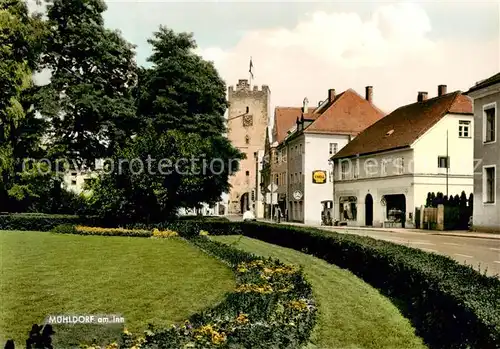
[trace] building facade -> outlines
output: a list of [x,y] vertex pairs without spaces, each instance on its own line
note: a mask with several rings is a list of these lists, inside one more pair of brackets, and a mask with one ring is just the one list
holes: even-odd
[[262,175],[264,162],[263,160],[264,156],[264,149],[254,152],[255,170],[256,175],[255,182],[255,186],[253,191],[254,195],[251,199],[254,203],[253,208],[255,217],[259,219],[264,218],[264,204],[265,200],[262,185],[263,187],[263,173]]
[[473,187],[473,139],[474,125],[471,100],[460,92],[446,94],[446,86],[440,84],[437,97],[428,100],[426,91],[419,93],[417,102],[400,108],[368,128],[334,156],[334,219],[355,226],[388,226],[415,227],[415,208],[425,205],[428,192],[440,192],[446,195],[460,195],[463,190],[469,196]]
[[254,155],[258,151],[264,149],[266,136],[266,132],[269,121],[270,91],[269,86],[263,85],[261,89],[257,86],[250,86],[248,80],[240,80],[234,89],[233,85],[228,88],[228,99],[229,103],[227,124],[228,128],[227,135],[231,143],[242,152],[246,154],[246,159],[241,161],[239,171],[229,178],[231,187],[228,197],[228,214],[240,214],[249,209],[254,209],[255,202],[252,199],[252,192],[255,199],[256,169]]
[[476,125],[474,132],[474,160],[475,164],[474,179],[474,192],[473,223],[474,229],[486,231],[500,231],[500,204],[498,201],[500,197],[500,143],[499,139],[500,135],[500,128],[498,127],[500,102],[500,73],[499,73],[475,85],[466,93],[473,99],[474,111],[474,121]]
[[337,95],[334,89],[328,90],[328,98],[315,108],[309,108],[307,99],[304,100],[300,118],[296,122],[295,127],[289,131],[278,148],[282,154],[286,154],[286,174],[280,188],[285,186],[286,202],[285,212],[288,212],[288,220],[317,225],[321,224],[322,220],[323,203],[333,200],[332,184],[333,179],[330,158],[338,151],[348,144],[357,134],[383,117],[384,113],[372,104],[373,88],[368,86],[364,97],[349,89]]

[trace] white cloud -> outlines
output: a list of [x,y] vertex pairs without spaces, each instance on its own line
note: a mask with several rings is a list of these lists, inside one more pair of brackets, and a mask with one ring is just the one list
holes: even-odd
[[335,88],[338,92],[352,87],[362,95],[365,85],[374,85],[374,101],[379,107],[388,112],[401,105],[414,101],[418,91],[428,91],[431,97],[436,94],[438,84],[448,84],[448,90],[466,90],[476,81],[489,76],[500,70],[499,40],[488,42],[437,41],[429,39],[428,35],[432,30],[432,24],[426,12],[418,4],[401,3],[381,6],[368,18],[361,18],[357,13],[333,13],[319,12],[308,14],[292,29],[278,28],[252,31],[245,34],[236,46],[226,51],[216,47],[200,49],[200,53],[206,58],[213,61],[228,85],[233,85],[240,79],[248,76],[249,58],[253,56],[255,84],[268,84],[272,92],[272,105],[299,106],[306,95],[311,102],[326,98],[328,88]]

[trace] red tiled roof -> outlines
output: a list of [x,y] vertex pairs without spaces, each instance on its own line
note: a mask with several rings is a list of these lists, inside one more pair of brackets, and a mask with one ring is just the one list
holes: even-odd
[[[276,141],[280,143],[284,140],[287,135],[287,133],[296,123],[297,118],[301,119],[302,113],[302,107],[276,107],[274,117],[273,142]],[[318,114],[314,114],[314,107],[313,109],[309,109],[308,113],[303,115],[307,119],[316,119],[318,116]]]
[[332,103],[323,108],[324,111],[320,113],[315,121],[304,130],[305,133],[344,134],[357,134],[384,117],[384,113],[370,102],[351,89],[349,89],[344,92],[336,96]]
[[302,114],[301,107],[276,107],[274,117],[273,138],[273,142],[281,143],[287,135],[287,131],[295,125],[297,118],[300,118]]
[[408,147],[412,144],[448,113],[467,114],[473,114],[471,99],[460,92],[456,91],[442,96],[411,104],[398,108],[393,112],[366,129],[338,152],[333,158],[338,159],[358,155],[374,153],[406,147]]

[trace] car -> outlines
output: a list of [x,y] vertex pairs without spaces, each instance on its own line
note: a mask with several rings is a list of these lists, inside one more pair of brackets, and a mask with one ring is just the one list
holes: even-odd
[[243,215],[243,221],[256,221],[256,220],[255,216],[253,212],[249,210],[247,210]]

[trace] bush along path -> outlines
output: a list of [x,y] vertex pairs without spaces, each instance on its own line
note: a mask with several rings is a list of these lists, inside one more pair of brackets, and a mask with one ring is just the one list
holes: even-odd
[[367,237],[334,233],[312,228],[263,223],[223,222],[192,222],[188,224],[179,222],[159,224],[155,227],[173,227],[184,236],[193,236],[201,229],[208,230],[213,235],[243,235],[273,244],[307,253],[348,270],[379,290],[394,301],[400,308],[405,316],[410,319],[418,334],[431,349],[500,349],[500,279],[483,275],[472,268],[461,264],[447,257]]
[[[307,344],[315,324],[317,308],[314,301],[310,284],[305,280],[302,269],[294,265],[284,264],[274,259],[264,259],[209,239],[208,232],[201,230],[196,237],[191,236],[189,241],[207,253],[221,260],[232,268],[236,274],[237,284],[235,291],[227,295],[226,299],[215,307],[194,315],[181,325],[165,329],[150,327],[142,337],[125,331],[120,342],[111,344],[105,348],[142,349],[162,348],[166,349],[201,348],[295,349]],[[115,229],[66,226],[60,226],[53,232],[75,234],[162,238],[175,238],[178,234],[171,230],[153,230],[148,233],[144,230],[134,229]],[[86,345],[84,349],[100,349],[100,347]]]

